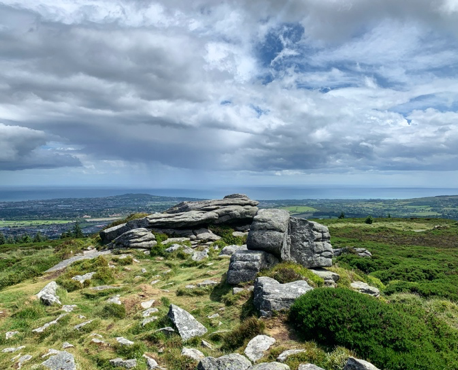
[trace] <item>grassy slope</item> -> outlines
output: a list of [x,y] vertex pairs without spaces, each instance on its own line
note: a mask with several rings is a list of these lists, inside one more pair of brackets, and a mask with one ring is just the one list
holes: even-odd
[[[9,270],[0,270],[0,279],[7,273],[18,272],[35,260],[44,261],[36,275],[0,290],[0,349],[22,345],[27,346],[21,353],[31,353],[33,358],[23,369],[44,361],[41,357],[49,348],[60,349],[65,340],[76,346],[69,350],[83,369],[112,369],[107,360],[117,357],[138,359],[138,369],[147,369],[142,354],[148,351],[161,365],[170,369],[194,369],[197,363],[181,356],[182,341],[177,335],[167,338],[153,333],[156,328],[171,326],[166,316],[170,302],[190,311],[210,331],[203,337],[215,347],[211,351],[201,346],[200,340],[191,340],[186,346],[200,349],[205,355],[219,356],[225,353],[219,349],[224,342],[221,335],[212,334],[221,330],[232,330],[243,318],[253,314],[251,296],[245,293],[233,296],[223,279],[230,261],[217,258],[216,253],[200,264],[175,255],[168,258],[147,256],[132,250],[132,255],[140,261],[130,263],[113,256],[105,259],[116,266],[106,282],[120,287],[119,291],[95,294],[88,287],[70,292],[60,289],[59,293],[63,304],[77,304],[78,308],[42,334],[33,334],[31,330],[56,318],[61,312],[55,307],[44,307],[32,297],[48,282],[59,278],[58,274],[41,275],[49,265],[95,241],[89,239],[84,241],[57,241],[49,248],[44,244],[33,247],[5,247],[0,262],[9,261]],[[350,281],[361,280],[384,287],[375,277],[390,272],[383,280],[389,290],[393,283],[391,273],[398,271],[397,278],[430,274],[422,281],[426,284],[437,283],[437,292],[456,282],[458,229],[454,222],[446,220],[379,220],[368,226],[361,220],[344,219],[321,221],[329,225],[334,246],[366,247],[375,255],[372,260],[353,257],[339,259],[333,269],[341,274],[340,286],[348,286]],[[312,342],[303,342],[286,321],[286,316],[281,314],[265,321],[266,333],[275,337],[278,341],[264,359],[273,360],[283,349],[306,348],[307,354],[290,359],[289,364],[293,370],[297,369],[298,364],[310,361],[328,370],[339,370],[350,352],[343,348],[322,349]],[[381,298],[385,300],[400,302],[406,305],[422,306],[427,312],[444,319],[451,327],[458,327],[458,307],[450,292],[445,288],[446,298],[430,296],[426,299],[410,293],[395,293]],[[103,314],[107,298],[119,293],[127,314],[123,319]],[[158,320],[142,328],[140,302],[155,298],[154,307],[159,308]],[[197,283],[207,279],[223,282],[213,288],[199,288],[191,291],[184,289],[185,285]],[[136,342],[134,348],[124,349],[115,344],[119,335]],[[10,368],[13,354],[0,353],[0,368]],[[74,272],[84,273],[98,270],[99,266],[86,264],[74,267]],[[91,333],[101,334],[108,345],[101,346],[91,343]],[[91,319],[95,321],[80,331],[73,330],[74,325]],[[4,332],[17,329],[21,334],[6,342]],[[214,319],[207,318],[216,312],[221,316]],[[103,280],[93,280],[92,285],[102,284]],[[159,283],[150,286],[150,281],[160,279]],[[234,351],[243,352],[243,346]],[[140,273],[143,267],[147,273]]]

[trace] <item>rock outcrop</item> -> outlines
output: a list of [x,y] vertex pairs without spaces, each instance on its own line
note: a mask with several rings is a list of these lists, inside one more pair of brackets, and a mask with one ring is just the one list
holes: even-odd
[[239,250],[231,256],[229,268],[227,275],[227,282],[232,285],[236,285],[245,282],[254,280],[258,272],[259,272],[263,269],[267,269],[272,267],[280,261],[273,255],[263,251]]
[[377,288],[371,286],[364,282],[358,281],[357,281],[350,284],[351,288],[363,294],[372,295],[370,296],[379,297],[380,295],[380,290]]
[[76,364],[74,358],[72,354],[66,351],[57,351],[54,355],[41,364],[45,367],[52,370],[77,370]]
[[217,358],[211,357],[207,357],[201,360],[198,365],[197,369],[200,370],[246,370],[251,367],[251,363],[248,359],[243,356],[239,354],[230,354]]
[[168,316],[176,326],[181,337],[183,341],[185,341],[194,337],[204,335],[208,330],[200,323],[189,313],[183,309],[177,306],[172,304],[169,309]]
[[351,357],[349,357],[346,364],[345,365],[344,370],[379,370],[379,369],[370,363],[366,361],[358,359]]
[[223,200],[214,200],[187,202],[183,202],[169,209],[163,213],[154,213],[144,218],[132,221],[106,229],[100,232],[101,239],[105,243],[111,242],[125,233],[134,229],[145,228],[149,230],[159,230],[174,229],[179,234],[178,230],[183,229],[187,230],[184,236],[189,236],[194,235],[196,239],[200,239],[217,240],[217,236],[213,235],[204,228],[210,225],[219,225],[223,224],[232,225],[249,225],[256,214],[258,210],[257,206],[259,202],[249,199],[246,195],[236,194],[226,196]]
[[49,283],[37,294],[37,296],[41,301],[43,303],[50,306],[51,305],[56,304],[60,305],[62,304],[59,299],[57,295],[57,290],[58,286],[56,282],[54,281],[53,281]]
[[289,309],[294,302],[295,299],[313,289],[306,281],[302,280],[284,284],[281,284],[274,279],[267,277],[260,277],[256,279],[254,289],[254,305],[260,312],[262,316],[266,317],[271,315],[273,310],[277,311],[285,309]]
[[137,228],[125,232],[113,240],[109,245],[109,247],[114,248],[131,248],[150,249],[157,244],[154,234],[149,230],[145,228]]

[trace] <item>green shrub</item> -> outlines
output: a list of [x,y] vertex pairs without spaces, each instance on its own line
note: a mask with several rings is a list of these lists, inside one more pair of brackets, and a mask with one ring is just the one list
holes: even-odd
[[246,243],[247,236],[241,237],[237,236],[233,236],[234,229],[228,226],[214,226],[214,225],[209,227],[210,230],[217,235],[221,237],[224,242],[228,245],[242,245]]
[[233,330],[225,335],[223,339],[223,344],[221,348],[224,352],[225,350],[232,351],[243,346],[245,342],[250,340],[254,337],[264,332],[265,326],[264,322],[256,318],[252,317],[245,320]]
[[372,216],[367,216],[364,222],[367,224],[372,224],[374,220],[373,220]]
[[122,266],[129,265],[133,263],[133,260],[132,256],[127,256],[123,258],[114,257],[112,260],[117,263],[117,264]]
[[127,345],[117,344],[115,347],[116,353],[120,356],[129,359],[137,358],[135,359],[141,359],[144,353],[147,352],[147,348],[145,344],[142,342],[136,342],[132,345]]
[[99,316],[103,318],[113,318],[124,319],[126,316],[126,310],[123,304],[119,305],[114,303],[106,303],[102,308],[99,313]]
[[319,343],[326,346],[342,346],[353,349],[360,357],[365,358],[379,368],[403,370],[412,369],[421,370],[458,369],[458,363],[456,356],[458,349],[458,332],[450,328],[442,321],[426,313],[423,309],[414,307],[395,304],[388,304],[374,298],[346,289],[339,288],[335,289],[315,289],[297,299],[290,311],[290,320],[300,332],[306,340],[315,340]]
[[[71,280],[73,279],[68,279],[61,277],[59,277],[56,281],[58,285],[62,287],[69,292],[84,288],[83,287],[83,283],[82,285],[79,281]],[[90,282],[86,280],[85,282],[89,283]]]

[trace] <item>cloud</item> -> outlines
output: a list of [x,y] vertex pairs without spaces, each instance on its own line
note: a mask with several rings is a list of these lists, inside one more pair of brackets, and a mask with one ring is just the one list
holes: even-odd
[[[303,172],[388,171],[458,171],[456,157],[457,125],[451,117],[457,110],[458,27],[455,21],[458,10],[455,1],[411,0],[366,0],[248,1],[215,2],[210,0],[186,1],[113,1],[75,0],[23,2],[4,0],[0,6],[0,119],[9,125],[0,126],[10,139],[0,138],[2,169],[49,168],[80,165],[82,171],[104,172],[102,167],[114,163],[154,171],[158,168],[173,168],[179,171],[220,171],[288,174],[290,178]],[[69,151],[45,147],[52,139],[78,149]]]
[[18,170],[38,168],[45,169],[72,166],[80,166],[79,160],[71,155],[57,153],[49,149],[45,149],[45,145],[47,141],[46,134],[43,132],[22,127],[5,125],[0,123],[0,170]]

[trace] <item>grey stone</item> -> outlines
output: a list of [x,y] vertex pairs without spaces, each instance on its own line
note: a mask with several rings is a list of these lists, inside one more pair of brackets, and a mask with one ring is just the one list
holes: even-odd
[[146,309],[151,308],[155,301],[153,298],[152,300],[144,301],[146,302],[141,302],[141,304],[140,304],[142,308]]
[[271,337],[264,335],[258,335],[250,340],[244,352],[247,357],[252,361],[255,362],[259,360],[263,357],[265,352],[275,343],[275,339]]
[[97,291],[101,291],[111,289],[120,289],[120,287],[108,285],[104,285],[100,286],[92,287],[89,289]]
[[163,333],[164,334],[168,336],[169,336],[175,333],[175,330],[173,328],[169,327],[165,327],[163,328],[157,329],[155,332]]
[[193,261],[199,262],[207,258],[208,258],[208,249],[204,249],[203,251],[197,251],[193,252],[192,257],[191,257]]
[[41,364],[51,370],[75,370],[77,369],[75,361],[73,355],[66,351],[58,351],[58,353],[54,355],[44,362]]
[[202,228],[198,229],[193,231],[193,232],[196,237],[197,240],[200,241],[216,241],[221,239],[222,238],[215,234],[210,230],[205,228]]
[[298,263],[308,268],[325,267],[332,266],[333,251],[330,242],[330,235],[327,227],[315,222],[293,217],[289,220],[288,243],[287,248],[283,249],[281,256],[282,260],[291,261]]
[[263,251],[245,250],[240,250],[232,255],[227,276],[227,282],[232,285],[236,285],[245,282],[253,281],[256,277],[257,273],[264,269],[269,269],[279,262],[277,258],[271,254]]
[[146,318],[151,316],[153,313],[157,313],[159,310],[156,308],[149,308],[142,312],[142,317]]
[[111,251],[103,251],[99,252],[95,250],[92,250],[89,252],[84,253],[86,254],[74,256],[68,259],[64,260],[60,262],[56,265],[45,271],[46,273],[51,272],[53,272],[61,270],[69,266],[74,262],[82,260],[92,259],[96,258],[100,256],[107,255],[111,254]]
[[327,281],[327,280],[331,281],[336,282],[340,279],[340,277],[337,273],[330,271],[327,270],[323,268],[319,269],[310,269],[311,272],[320,277],[324,280]]
[[197,287],[203,287],[214,286],[219,284],[219,282],[212,280],[205,280],[205,281],[198,283],[197,282]]
[[368,249],[364,248],[344,247],[343,248],[339,248],[333,249],[333,253],[334,257],[337,257],[342,255],[343,254],[353,253],[356,254],[361,257],[366,258],[372,258],[372,254]]
[[12,338],[16,335],[20,333],[17,331],[10,331],[5,333],[5,337],[7,340]]
[[208,349],[212,350],[213,348],[213,346],[208,342],[204,340],[202,340],[201,343],[202,346]]
[[205,358],[205,355],[200,351],[196,349],[192,348],[188,348],[184,347],[182,350],[181,355],[184,356],[191,358],[197,361],[199,361],[204,358]]
[[224,247],[219,254],[219,256],[224,256],[229,257],[239,250],[247,250],[247,246],[245,245],[240,246],[238,245],[231,245]]
[[152,358],[145,354],[144,353],[142,357],[146,359],[147,367],[148,370],[156,369],[158,366],[158,364],[155,359]]
[[292,350],[287,350],[282,352],[277,358],[277,360],[281,362],[285,362],[289,356],[305,352],[305,350],[303,349],[290,349]]
[[175,305],[171,304],[169,309],[168,316],[176,326],[181,337],[184,341],[194,337],[204,335],[208,330],[200,323],[189,313],[181,308]]
[[78,330],[87,325],[91,323],[94,320],[91,320],[84,322],[80,324],[74,326],[74,329],[77,330]]
[[57,295],[57,290],[58,286],[56,282],[54,281],[53,281],[49,283],[37,294],[37,296],[45,305],[49,305],[57,304],[61,305],[61,303],[58,296]]
[[74,348],[74,345],[73,345],[68,342],[64,342],[62,345],[62,349],[73,348]]
[[82,284],[87,280],[93,279],[92,278],[92,276],[97,272],[92,272],[82,275],[77,275],[73,277],[72,276],[72,280],[78,281]]
[[267,277],[261,277],[256,279],[254,289],[254,305],[260,312],[262,316],[266,317],[271,315],[273,310],[278,311],[284,309],[289,309],[294,302],[295,299],[313,289],[306,281],[301,280],[285,284],[281,284],[274,279]]
[[137,362],[136,359],[132,359],[124,360],[120,358],[116,358],[109,361],[113,366],[118,367],[122,367],[127,369],[134,368],[137,366]]
[[66,316],[68,314],[62,314],[59,316],[54,320],[45,324],[41,327],[32,330],[32,332],[34,332],[41,333],[49,327],[57,324],[59,320]]
[[114,304],[121,305],[122,303],[120,299],[120,295],[115,295],[117,296],[112,297],[107,300],[108,303],[112,303]]
[[345,365],[344,370],[379,370],[379,369],[370,363],[366,361],[354,358],[355,357],[349,357],[346,364]]
[[380,293],[379,289],[376,288],[371,286],[364,282],[358,281],[357,281],[350,284],[352,288],[361,293],[369,295],[376,297],[379,297]]
[[170,253],[183,249],[183,252],[188,254],[192,254],[193,252],[194,251],[190,248],[189,247],[178,244],[172,244],[171,246],[166,249],[165,248],[165,252]]
[[253,220],[247,240],[247,248],[250,250],[261,250],[272,254],[279,258],[282,256],[282,250],[287,248],[287,238],[290,216],[289,211],[277,209],[260,209]]
[[17,369],[21,369],[23,364],[28,361],[32,359],[32,356],[27,354],[28,355],[20,356],[17,362]]
[[152,317],[146,318],[141,322],[142,327],[143,327],[152,322],[158,319],[157,315]]
[[116,337],[116,341],[120,344],[123,345],[130,346],[134,345],[134,342],[127,339],[123,337]]
[[60,351],[53,349],[48,349],[48,352],[42,356],[40,357],[44,358],[47,357],[51,355],[55,355],[59,353]]
[[68,313],[72,312],[76,307],[77,309],[77,305],[63,305],[61,309],[62,310]]
[[243,356],[239,354],[229,354],[218,358],[208,357],[205,358],[200,361],[197,368],[199,370],[248,370],[251,366],[251,362]]
[[26,347],[24,346],[20,346],[18,347],[12,347],[6,348],[1,351],[3,353],[13,353],[22,349]]
[[270,363],[263,363],[252,366],[249,370],[290,370],[290,368],[288,365],[281,363],[276,362],[272,362]]
[[149,230],[145,228],[134,228],[136,229],[129,230],[123,233],[114,239],[109,245],[110,248],[129,248],[150,249],[157,245],[156,239],[154,234]]
[[299,365],[299,366],[298,370],[324,370],[324,369],[313,364],[307,363],[309,364],[303,364]]

